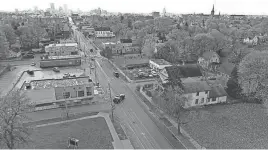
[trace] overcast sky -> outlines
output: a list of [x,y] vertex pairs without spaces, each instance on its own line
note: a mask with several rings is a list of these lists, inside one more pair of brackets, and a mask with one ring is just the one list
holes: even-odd
[[121,13],[130,12],[145,13],[149,13],[153,11],[158,11],[162,12],[165,6],[167,12],[178,13],[210,13],[213,4],[215,3],[215,7],[216,13],[221,12],[221,14],[245,14],[264,15],[268,15],[268,0],[1,0],[0,10],[10,11],[14,11],[16,7],[19,10],[29,9],[33,9],[34,5],[41,9],[45,9],[50,7],[50,3],[55,3],[55,7],[63,6],[63,4],[67,4],[69,9],[77,10],[78,8],[83,11],[86,11],[100,7],[102,9],[113,12],[123,12]]

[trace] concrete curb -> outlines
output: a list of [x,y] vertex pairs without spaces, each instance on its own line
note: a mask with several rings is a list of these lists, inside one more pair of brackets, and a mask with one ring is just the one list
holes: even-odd
[[[189,138],[189,140],[195,148],[200,149],[205,149],[207,148],[203,147],[194,140],[183,128],[180,128],[181,132],[185,137]],[[177,130],[177,123],[169,117],[161,110],[160,109],[160,113],[164,115],[162,116],[165,117]],[[143,91],[142,93],[140,89],[140,93],[153,105],[156,105],[154,104],[153,103]],[[175,135],[174,136],[177,138]]]

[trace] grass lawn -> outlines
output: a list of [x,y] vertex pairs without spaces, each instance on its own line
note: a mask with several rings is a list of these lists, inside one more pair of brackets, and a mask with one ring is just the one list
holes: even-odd
[[60,124],[52,125],[36,128],[31,136],[33,142],[29,144],[29,146],[23,148],[40,149],[67,149],[67,141],[69,136],[70,137],[76,138],[80,141],[78,142],[79,148],[84,149],[113,149],[112,143],[113,139],[110,132],[106,122],[103,117],[92,118],[88,119],[65,123]]
[[267,112],[264,107],[260,104],[249,104],[239,103],[241,104],[225,105],[221,105],[207,106],[198,110],[197,116],[190,122],[186,125],[184,125],[184,129],[201,145],[207,148],[212,149],[268,149],[268,128]]

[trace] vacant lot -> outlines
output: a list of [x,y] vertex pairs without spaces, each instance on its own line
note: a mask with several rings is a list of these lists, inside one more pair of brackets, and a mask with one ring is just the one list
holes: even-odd
[[23,148],[40,149],[66,149],[68,145],[67,144],[68,137],[72,137],[79,140],[79,148],[84,149],[113,149],[112,142],[113,140],[105,119],[102,117],[93,118],[66,123],[65,123],[36,128],[31,137],[33,141],[30,145]]
[[268,122],[267,118],[266,109],[262,105],[258,104],[244,104],[240,103],[242,104],[224,105],[207,106],[199,110],[196,117],[184,127],[189,133],[198,143],[207,148],[214,149],[268,149]]

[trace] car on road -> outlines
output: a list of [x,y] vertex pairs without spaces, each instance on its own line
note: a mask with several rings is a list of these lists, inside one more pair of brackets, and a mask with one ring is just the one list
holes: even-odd
[[28,59],[26,58],[34,58],[34,55],[30,54],[26,54],[21,57]]
[[114,103],[117,104],[121,103],[125,98],[125,95],[124,94],[120,94],[120,95],[115,96],[113,100]]
[[58,67],[54,67],[53,70],[55,72],[60,72],[59,68]]
[[114,76],[117,78],[119,78],[119,73],[118,72],[114,72]]
[[33,62],[32,61],[31,66],[35,66],[36,64],[37,63]]

